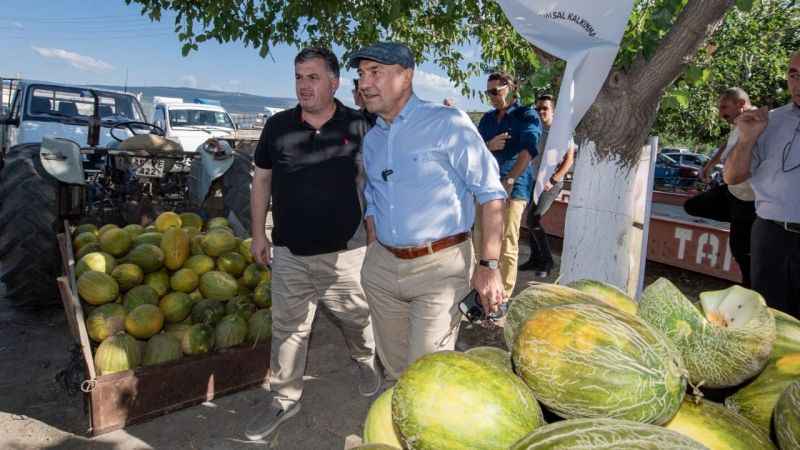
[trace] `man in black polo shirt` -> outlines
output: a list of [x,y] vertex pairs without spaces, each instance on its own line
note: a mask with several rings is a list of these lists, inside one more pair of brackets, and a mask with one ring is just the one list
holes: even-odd
[[[278,113],[265,124],[255,155],[256,168],[251,193],[253,253],[260,263],[272,265],[272,329],[270,386],[272,397],[266,409],[256,416],[245,431],[250,440],[261,440],[275,430],[279,424],[299,411],[309,336],[318,303],[324,304],[337,319],[359,374],[359,392],[365,396],[372,396],[380,388],[381,378],[375,367],[374,342],[368,307],[361,284],[360,273],[365,253],[366,236],[362,226],[363,215],[359,196],[361,180],[361,141],[369,126],[362,114],[341,104],[333,97],[339,85],[339,63],[330,49],[306,48],[295,57],[296,94],[300,104],[296,108]],[[274,255],[269,255],[273,245],[265,234],[265,224],[270,196],[272,200]]]

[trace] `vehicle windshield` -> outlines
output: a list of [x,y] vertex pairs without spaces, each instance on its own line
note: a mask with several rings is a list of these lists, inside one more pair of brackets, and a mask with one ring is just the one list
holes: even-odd
[[227,113],[223,112],[200,109],[174,109],[169,111],[169,119],[171,127],[209,127],[207,126],[222,127],[232,129],[234,128],[233,124]]
[[[95,96],[92,91],[88,89],[70,88],[40,85],[31,87],[27,108],[27,114],[31,116],[58,118],[66,118],[81,121],[88,121],[89,117],[94,115],[95,101]],[[128,95],[95,91],[98,98],[98,111],[101,118],[104,122],[137,121],[144,121],[142,112],[134,97]]]
[[658,154],[657,159],[661,162],[667,164],[678,164],[675,160],[668,156],[664,154]]

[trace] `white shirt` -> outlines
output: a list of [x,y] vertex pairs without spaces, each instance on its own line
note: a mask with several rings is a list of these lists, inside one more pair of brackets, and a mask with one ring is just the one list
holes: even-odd
[[[749,180],[747,180],[741,183],[733,185],[728,184],[728,189],[733,196],[742,201],[750,202],[755,200],[755,194]],[[739,137],[738,127],[734,127],[729,134],[725,149],[724,150],[721,157],[721,162],[724,164],[730,153],[736,145],[738,143]]]

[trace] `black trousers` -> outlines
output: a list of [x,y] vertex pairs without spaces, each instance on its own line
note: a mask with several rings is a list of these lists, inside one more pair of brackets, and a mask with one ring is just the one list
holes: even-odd
[[751,288],[751,232],[753,224],[756,218],[754,202],[748,202],[740,200],[731,194],[726,185],[722,185],[704,192],[688,200],[684,206],[685,211],[692,216],[707,218],[713,220],[730,223],[730,231],[729,236],[731,252],[742,272],[742,286]]
[[753,226],[752,241],[752,275],[753,289],[760,293],[771,307],[782,311],[800,319],[800,233],[788,231],[776,223],[758,217]]
[[530,261],[543,268],[551,268],[553,265],[553,259],[551,250],[548,242],[546,233],[541,223],[541,219],[547,212],[557,198],[563,187],[563,181],[553,186],[550,190],[542,192],[538,202],[534,205],[529,206],[528,213],[526,218],[529,230],[529,243],[531,250]]

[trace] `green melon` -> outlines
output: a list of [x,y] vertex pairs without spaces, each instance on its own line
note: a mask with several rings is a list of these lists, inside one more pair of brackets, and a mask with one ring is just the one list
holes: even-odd
[[704,445],[688,437],[662,427],[633,421],[604,418],[584,418],[561,421],[538,428],[521,440],[512,445],[508,450],[667,450],[708,450]]
[[271,280],[270,273],[266,267],[256,263],[250,263],[245,269],[242,275],[243,282],[248,288],[253,289],[257,287],[262,282]]
[[665,334],[682,355],[691,384],[715,388],[734,386],[758,374],[767,363],[776,335],[775,321],[762,297],[755,292],[736,285],[721,291],[705,292],[700,294],[701,311],[668,280],[661,278],[646,288],[639,303],[639,315],[647,322]]
[[126,312],[124,307],[115,303],[108,303],[95,308],[88,316],[86,320],[86,326],[89,337],[96,342],[102,342],[110,336],[125,330],[124,323]]
[[130,311],[141,305],[148,304],[157,306],[159,302],[159,295],[157,291],[150,286],[145,284],[136,286],[129,290],[124,296],[124,305],[127,310]]
[[484,346],[480,346],[469,349],[465,353],[483,360],[506,370],[513,372],[511,356],[509,352],[496,347]]
[[542,412],[530,389],[516,376],[478,358],[454,351],[443,351],[426,355],[412,363],[399,378],[392,396],[392,417],[401,441],[405,447],[417,449],[468,449],[472,450],[506,448],[536,428],[544,424]]
[[394,388],[392,387],[383,392],[371,405],[363,426],[363,442],[366,444],[383,444],[392,446],[394,448],[401,448],[402,446],[396,433],[393,426],[391,405]]
[[86,223],[84,224],[78,225],[72,234],[75,236],[85,232],[90,232],[96,235],[98,235],[98,229],[96,225],[90,223]]
[[164,265],[171,270],[176,270],[181,268],[190,255],[190,240],[188,234],[183,230],[179,228],[170,228],[164,232],[161,242],[160,247],[164,255]]
[[239,277],[244,271],[247,265],[245,259],[237,252],[230,251],[232,252],[227,252],[219,256],[216,261],[217,269],[224,272],[228,273],[234,277]]
[[195,256],[196,255],[206,255],[202,245],[202,242],[205,237],[205,234],[199,234],[192,237],[190,242],[190,247],[191,255]]
[[236,278],[237,284],[237,296],[248,296],[252,297],[253,291],[250,287],[247,286],[245,282],[243,277]]
[[73,251],[79,252],[83,246],[92,243],[99,243],[98,236],[93,232],[84,232],[75,236],[72,243],[73,247]]
[[270,308],[272,304],[271,285],[271,281],[265,281],[258,284],[254,291],[253,296],[253,302],[258,306],[262,308]]
[[589,304],[574,304],[539,308],[533,312],[520,330],[512,352],[515,369],[531,388],[539,401],[563,418],[592,417],[606,417],[661,424],[669,420],[679,408],[687,383],[680,356],[663,335],[636,317],[608,306]]
[[554,284],[536,284],[527,288],[511,299],[506,318],[503,332],[506,345],[508,349],[512,349],[518,331],[533,311],[541,307],[579,303],[601,304],[596,298],[590,295],[568,287]]
[[184,334],[190,329],[192,325],[187,323],[169,323],[164,327],[164,332],[171,335],[176,338],[179,342],[182,341]]
[[251,248],[252,244],[252,238],[248,238],[243,240],[239,243],[238,248],[239,253],[243,256],[248,264],[251,264],[255,262],[255,258],[253,256]]
[[113,269],[110,275],[119,283],[120,290],[127,291],[136,286],[141,284],[144,280],[144,274],[141,268],[135,264],[129,263],[123,263]]
[[271,311],[267,309],[261,309],[252,314],[248,321],[248,341],[257,344],[270,342],[272,325]]
[[165,333],[160,333],[151,337],[147,342],[144,351],[142,365],[149,366],[177,360],[182,357],[181,346],[181,342],[173,335]]
[[128,333],[133,336],[140,339],[148,339],[163,329],[164,317],[160,310],[157,306],[149,304],[143,304],[132,309],[127,315],[125,321],[125,328]]
[[105,273],[110,275],[115,267],[116,266],[116,262],[113,256],[104,252],[92,252],[82,257],[75,266],[75,273],[78,278],[87,271],[92,270]]
[[775,309],[769,308],[775,320],[776,328],[776,339],[773,345],[770,357],[771,360],[779,358],[787,354],[800,352],[800,321],[792,316]]
[[156,227],[153,223],[148,224],[150,225],[145,226],[144,231],[145,233],[154,232],[158,232],[157,228]]
[[752,381],[732,395],[725,399],[725,405],[729,408],[748,419],[767,433],[769,433],[772,414],[779,397],[787,387],[800,378],[800,353],[792,353],[770,362],[761,374]]
[[139,366],[141,359],[141,348],[136,339],[125,333],[120,333],[111,336],[104,340],[98,347],[94,356],[94,361],[96,369],[99,375],[104,375],[133,369]]
[[159,232],[144,232],[134,238],[133,243],[134,247],[144,244],[149,244],[160,248],[161,241],[163,238],[163,234]]
[[209,271],[201,276],[199,288],[204,298],[225,301],[230,299],[236,296],[238,289],[237,281],[230,274],[219,271]]
[[165,256],[162,250],[157,246],[150,244],[141,244],[132,249],[126,257],[126,262],[132,263],[138,266],[147,274],[157,271],[163,266]]
[[781,450],[800,449],[800,378],[785,389],[779,398],[774,409],[773,418],[776,437]]
[[134,239],[143,233],[144,233],[144,228],[142,225],[136,224],[129,224],[122,228],[132,239]]
[[193,325],[185,332],[181,341],[181,348],[184,354],[189,355],[194,355],[207,353],[214,347],[214,330],[209,326],[200,324]]
[[91,242],[82,246],[79,251],[75,254],[75,260],[79,260],[89,253],[98,252],[102,252],[99,242]]
[[225,316],[216,324],[214,338],[215,348],[226,348],[236,346],[244,342],[248,333],[248,323],[243,317],[237,314],[230,314]]
[[214,269],[215,265],[214,259],[206,255],[193,255],[187,259],[183,266],[185,268],[192,269],[199,277],[206,273]]
[[201,230],[195,227],[187,226],[182,227],[182,229],[187,235],[190,241],[196,236],[200,234]]
[[567,287],[575,289],[593,296],[602,302],[608,305],[633,315],[637,315],[637,305],[634,300],[618,287],[601,281],[586,279],[582,279],[567,284]]
[[182,221],[179,215],[170,211],[168,211],[161,214],[156,218],[155,222],[155,226],[158,231],[162,233],[171,228],[181,228],[182,224]]
[[122,229],[113,228],[100,235],[99,239],[102,250],[116,257],[124,256],[130,249],[132,245],[132,240],[130,235]]
[[190,212],[186,212],[178,214],[181,220],[182,227],[192,227],[198,230],[202,230],[204,222],[202,218],[198,214]]
[[249,319],[252,314],[258,310],[258,307],[248,297],[238,296],[226,302],[226,314],[238,314],[246,320]]
[[664,427],[689,437],[703,444],[711,450],[749,450],[762,449],[766,450],[774,448],[769,438],[769,434],[760,429],[747,419],[716,403],[699,398],[687,396],[676,414]]
[[185,268],[179,270],[172,275],[170,279],[170,286],[175,291],[186,293],[190,293],[199,287],[199,277],[193,270]]
[[351,449],[352,450],[401,450],[400,448],[384,444],[366,444],[364,445],[360,445]]
[[159,302],[159,307],[167,322],[180,322],[190,315],[193,307],[193,302],[187,293],[180,292],[171,292],[162,297]]
[[144,283],[149,286],[153,288],[157,293],[160,298],[165,295],[169,292],[170,286],[170,276],[166,270],[163,269],[155,272],[149,273],[145,276]]
[[195,289],[197,290],[192,291],[189,295],[193,302],[197,302],[203,298],[202,295],[202,293],[198,290],[200,289]]
[[119,229],[119,227],[115,224],[104,224],[98,231],[98,237],[101,236],[110,230]]
[[77,286],[80,297],[90,304],[95,305],[100,305],[114,301],[119,294],[119,286],[115,279],[103,272],[89,270],[81,275],[77,281]]
[[236,249],[237,245],[235,237],[233,234],[225,230],[219,229],[213,229],[203,236],[201,242],[203,253],[213,257],[217,257],[223,254]]
[[191,321],[195,324],[200,324],[215,325],[225,314],[225,308],[224,304],[217,300],[209,299],[203,299],[193,304],[191,315]]
[[230,228],[230,223],[226,218],[222,217],[214,217],[209,220],[207,224],[207,229],[210,230],[216,228],[225,227]]

